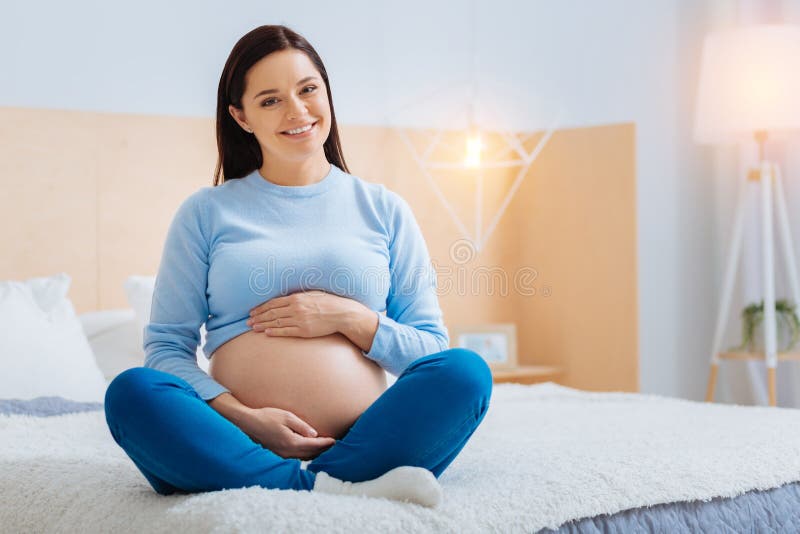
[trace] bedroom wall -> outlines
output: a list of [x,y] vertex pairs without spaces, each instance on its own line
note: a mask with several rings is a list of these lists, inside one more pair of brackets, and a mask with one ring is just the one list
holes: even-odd
[[[632,124],[558,130],[552,134],[534,169],[526,177],[488,244],[479,252],[467,247],[431,190],[397,133],[379,126],[341,126],[350,172],[368,181],[383,183],[408,201],[422,230],[438,276],[439,298],[447,328],[454,329],[489,323],[514,322],[518,328],[519,363],[562,366],[561,383],[582,389],[638,391],[635,213],[634,130]],[[0,279],[18,279],[66,271],[72,278],[70,297],[78,312],[129,307],[122,286],[129,275],[156,273],[167,228],[178,205],[190,194],[209,183],[214,164],[214,124],[212,119],[0,107],[0,176],[16,175],[18,180],[4,184],[0,209],[15,225],[0,225],[0,239],[9,260],[0,266]],[[472,182],[459,171],[436,177],[438,185],[463,219],[471,225]],[[484,204],[493,214],[516,175],[515,169],[502,168],[485,174]],[[423,131],[406,131],[413,145],[425,139]],[[533,150],[543,133],[528,138],[526,149]],[[33,125],[48,122],[46,137]],[[448,150],[442,147],[432,155],[441,159]],[[54,147],[49,157],[40,157]]]
[[[213,115],[213,96],[223,61],[237,37],[260,23],[286,23],[307,36],[321,52],[331,74],[338,119],[344,124],[386,124],[393,121],[422,126],[455,122],[468,94],[456,81],[470,79],[477,72],[479,100],[495,102],[496,113],[483,112],[484,123],[531,131],[542,129],[556,121],[562,127],[631,122],[636,124],[637,211],[640,382],[642,391],[702,399],[707,367],[708,334],[712,324],[715,266],[713,216],[708,209],[712,196],[702,177],[708,175],[708,155],[686,142],[695,72],[692,67],[704,31],[730,9],[724,1],[658,0],[644,3],[633,0],[475,3],[476,18],[465,3],[412,0],[401,5],[362,1],[292,5],[239,0],[223,11],[220,3],[178,1],[165,4],[150,0],[119,6],[85,0],[63,4],[49,1],[45,10],[40,4],[13,3],[0,22],[0,49],[4,50],[0,105],[204,117]],[[476,42],[477,66],[471,59],[472,42]],[[422,99],[438,89],[439,101]]]

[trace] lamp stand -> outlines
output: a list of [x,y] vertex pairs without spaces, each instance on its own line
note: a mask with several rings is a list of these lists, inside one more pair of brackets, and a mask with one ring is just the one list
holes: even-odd
[[[764,159],[765,132],[756,132],[756,139],[759,143],[760,169],[749,172],[741,178],[735,215],[732,237],[728,254],[712,351],[710,373],[705,402],[713,402],[718,369],[722,359],[766,359],[768,377],[769,405],[776,406],[776,369],[778,360],[776,322],[773,218],[773,202],[777,210],[778,223],[785,263],[794,302],[800,306],[800,290],[780,170],[779,166]],[[764,353],[720,353],[722,340],[727,320],[741,246],[747,188],[747,181],[761,181],[761,220],[764,312]],[[800,354],[780,354],[780,359],[800,359]]]

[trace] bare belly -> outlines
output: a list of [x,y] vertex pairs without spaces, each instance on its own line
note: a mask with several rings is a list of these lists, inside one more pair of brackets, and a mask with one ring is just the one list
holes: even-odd
[[209,374],[229,390],[242,403],[252,408],[273,407],[290,411],[311,425],[320,435],[341,439],[357,419],[387,388],[385,372],[379,365],[362,355],[361,350],[342,334],[313,338],[268,337],[262,332],[249,331],[226,342],[215,351],[210,360]]

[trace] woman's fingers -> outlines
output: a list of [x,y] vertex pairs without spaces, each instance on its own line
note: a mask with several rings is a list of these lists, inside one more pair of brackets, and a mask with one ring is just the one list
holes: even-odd
[[289,307],[285,307],[283,308],[272,309],[265,312],[251,316],[246,322],[247,325],[252,326],[256,326],[260,324],[276,320],[277,319],[286,319],[292,317],[292,313]]
[[298,437],[301,441],[296,447],[296,457],[308,460],[314,458],[335,444],[336,440],[334,438],[324,437],[310,438]]
[[335,444],[335,439],[330,437],[318,437],[316,430],[309,424],[295,414],[287,411],[286,416],[285,425],[292,433],[289,456],[296,458],[307,459],[314,458],[326,449]]
[[313,438],[318,435],[316,430],[309,424],[292,412],[286,411],[286,418],[285,425],[292,431],[301,436]]
[[325,437],[307,437],[294,433],[289,443],[285,448],[284,454],[280,455],[286,458],[295,458],[304,460],[308,460],[314,458],[336,443],[335,438]]
[[312,438],[299,436],[296,439],[296,448],[302,451],[308,452],[312,452],[329,447],[335,443],[335,439],[330,437],[316,437]]
[[280,318],[272,321],[257,323],[252,325],[252,329],[255,331],[263,331],[267,329],[296,327],[296,325],[292,322],[290,318]]
[[287,337],[314,337],[304,335],[304,330],[297,326],[292,326],[290,327],[285,327],[277,328],[271,327],[264,330],[265,334],[276,337],[282,336]]

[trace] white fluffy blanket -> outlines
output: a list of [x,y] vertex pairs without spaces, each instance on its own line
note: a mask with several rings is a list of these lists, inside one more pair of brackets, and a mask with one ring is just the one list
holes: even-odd
[[385,500],[255,488],[163,497],[155,494],[121,449],[112,440],[101,412],[65,415],[48,418],[0,415],[0,528],[13,532],[228,532],[488,532],[529,532],[546,527],[555,528],[569,520],[662,503],[736,496],[749,490],[773,488],[800,478],[800,410],[708,404],[640,394],[583,392],[549,383],[533,386],[497,385],[485,420],[466,447],[440,479],[444,489],[444,503],[435,510]]

